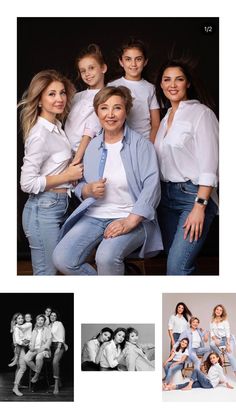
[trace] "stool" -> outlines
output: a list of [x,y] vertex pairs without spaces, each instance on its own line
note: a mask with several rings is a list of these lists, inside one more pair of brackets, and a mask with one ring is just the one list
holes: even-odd
[[[50,381],[49,376],[50,370],[50,366],[52,359],[50,358],[44,358],[44,360],[42,368],[40,372],[39,378],[37,382],[35,383],[31,383],[31,380],[30,382],[29,389],[33,392],[35,392],[42,382],[43,381],[45,382],[46,386],[46,391],[47,393],[50,387]],[[30,376],[32,374],[30,369]]]
[[[193,372],[194,368],[194,363],[191,361],[186,361],[184,367],[182,371],[183,377],[188,377],[188,373],[189,373]],[[197,355],[198,359],[202,362],[203,356],[204,355]]]
[[128,275],[146,275],[145,264],[145,260],[141,258],[134,258],[128,257],[124,259],[125,267],[125,274]]
[[226,359],[227,352],[226,351],[226,346],[219,346],[220,351],[223,358],[223,361],[222,366],[225,372],[226,375],[227,373],[227,367],[229,367],[231,365],[229,361],[227,360]]

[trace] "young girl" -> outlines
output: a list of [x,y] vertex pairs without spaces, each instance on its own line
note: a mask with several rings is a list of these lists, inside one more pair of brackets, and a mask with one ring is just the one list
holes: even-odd
[[25,142],[25,153],[21,176],[21,189],[30,195],[23,210],[23,228],[30,245],[33,271],[33,275],[55,275],[57,271],[52,261],[52,253],[58,241],[60,227],[66,217],[68,202],[68,196],[72,187],[71,182],[78,180],[82,177],[82,165],[71,165],[72,152],[70,144],[62,128],[61,122],[69,111],[71,99],[75,91],[73,84],[64,76],[54,70],[44,70],[34,76],[19,105],[21,109],[21,120],[23,135]]
[[232,367],[234,373],[236,376],[236,359],[233,353],[235,346],[235,339],[233,335],[231,335],[229,323],[227,313],[225,308],[221,303],[213,308],[212,319],[210,326],[210,332],[211,340],[210,344],[212,351],[216,352],[222,358],[222,353],[220,349],[222,347],[224,347],[226,351],[226,354]]
[[155,138],[160,122],[160,118],[159,105],[156,98],[155,89],[154,85],[142,78],[142,72],[148,61],[146,48],[143,42],[139,40],[131,39],[120,48],[119,57],[119,63],[123,69],[125,74],[124,76],[107,84],[113,86],[120,86],[122,85],[130,89],[133,97],[133,106],[127,119],[128,125],[135,131],[142,134],[145,138],[149,139],[154,143]]
[[164,390],[166,387],[170,382],[173,375],[176,371],[180,370],[184,367],[184,363],[188,357],[189,353],[187,348],[189,344],[189,338],[185,338],[180,341],[180,342],[176,349],[172,351],[172,352],[168,358],[163,364],[163,365],[165,372],[165,377],[163,385]]
[[75,153],[74,162],[79,163],[82,159],[86,148],[91,139],[98,134],[101,128],[98,118],[93,107],[93,99],[96,94],[104,85],[104,76],[107,70],[105,62],[100,49],[96,44],[90,44],[86,49],[82,51],[76,59],[76,67],[79,75],[87,87],[86,90],[76,93],[73,99],[72,108],[65,123],[65,131],[68,137],[72,147]]
[[26,313],[24,317],[25,322],[21,325],[15,323],[17,315],[15,313],[13,316],[11,323],[11,330],[10,330],[13,335],[14,355],[13,359],[10,364],[7,365],[10,367],[17,365],[19,358],[21,350],[21,346],[19,345],[15,342],[14,333],[15,328],[19,328],[19,333],[21,333],[22,340],[24,344],[24,347],[28,345],[30,341],[32,332],[32,317],[30,313]]
[[177,389],[190,390],[193,388],[199,388],[199,387],[208,389],[215,388],[219,384],[224,384],[227,388],[232,389],[234,388],[227,380],[223,373],[222,363],[218,354],[213,351],[208,357],[205,362],[205,366],[206,374],[199,370],[195,368],[191,376],[190,381],[182,384],[171,384],[166,386],[165,390],[172,390]]

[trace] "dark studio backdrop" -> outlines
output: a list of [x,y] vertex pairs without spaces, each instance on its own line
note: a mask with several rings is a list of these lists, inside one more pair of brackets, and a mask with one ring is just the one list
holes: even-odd
[[63,382],[67,382],[73,385],[73,371],[74,349],[74,295],[71,293],[0,293],[0,316],[3,321],[1,335],[2,338],[0,364],[0,372],[12,372],[14,377],[15,367],[10,368],[8,365],[13,356],[12,339],[12,333],[10,333],[10,325],[13,314],[19,312],[23,314],[30,313],[32,316],[32,323],[34,328],[35,318],[38,314],[43,314],[45,309],[49,306],[58,311],[62,322],[65,328],[66,338],[66,342],[68,346],[68,351],[65,352],[62,358],[60,366],[61,370],[61,375]]
[[[170,51],[174,49],[176,55],[189,54],[197,59],[199,76],[207,87],[215,103],[217,116],[219,107],[219,18],[139,18],[127,18],[109,17],[107,18],[17,18],[17,80],[18,84],[17,93],[17,100],[19,100],[35,74],[44,69],[53,68],[62,72],[74,81],[78,90],[82,90],[82,86],[78,84],[77,75],[74,63],[79,51],[91,43],[99,44],[105,57],[108,66],[107,81],[113,77],[119,68],[117,57],[117,50],[124,40],[131,36],[141,39],[148,45],[149,61],[145,76],[154,83],[158,67]],[[19,183],[20,172],[24,151],[20,130],[18,128],[17,145],[17,185],[18,209],[17,214],[18,236],[18,260],[28,259],[30,254],[28,244],[23,232],[21,222],[21,216],[24,204],[28,196],[20,190]],[[218,220],[216,220],[211,230],[211,234],[204,246],[203,252],[208,255],[218,255]]]

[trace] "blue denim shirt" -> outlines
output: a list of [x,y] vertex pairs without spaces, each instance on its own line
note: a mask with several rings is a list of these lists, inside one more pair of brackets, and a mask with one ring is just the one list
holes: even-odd
[[[140,257],[149,256],[153,256],[159,252],[163,248],[160,230],[157,219],[156,213],[156,209],[160,201],[161,194],[158,163],[154,147],[152,143],[125,125],[123,141],[123,145],[120,152],[126,174],[129,191],[134,203],[132,213],[142,216],[145,220],[143,222],[145,233],[145,241],[139,254]],[[87,183],[93,182],[98,180],[99,167],[101,159],[102,151],[105,146],[104,141],[104,133],[103,131],[91,141],[86,150],[84,157],[84,179],[77,185],[75,193],[82,201],[82,192],[83,186]]]

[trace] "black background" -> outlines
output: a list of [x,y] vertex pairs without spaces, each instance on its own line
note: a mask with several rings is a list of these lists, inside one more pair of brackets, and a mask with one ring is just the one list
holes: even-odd
[[15,371],[15,367],[9,368],[8,364],[13,356],[12,341],[12,335],[10,332],[10,325],[13,314],[19,312],[23,314],[30,313],[32,316],[32,323],[34,328],[35,318],[38,314],[43,314],[45,310],[48,306],[51,307],[59,313],[62,322],[65,328],[66,336],[66,342],[69,348],[64,354],[61,362],[62,376],[72,381],[73,379],[73,367],[74,345],[74,295],[71,293],[0,293],[0,318],[2,319],[1,332],[1,346],[0,367],[0,371]]
[[[117,49],[124,40],[131,36],[141,39],[149,45],[149,61],[147,72],[149,81],[154,81],[159,64],[174,47],[177,57],[183,53],[189,53],[198,60],[198,68],[199,74],[212,96],[216,104],[216,111],[218,115],[219,103],[219,18],[151,18],[119,18],[17,18],[18,33],[17,40],[18,44],[17,55],[17,61],[18,65],[17,78],[18,83],[17,100],[20,99],[35,73],[48,68],[53,68],[62,72],[74,81],[78,90],[79,88],[74,63],[79,51],[90,43],[95,43],[99,44],[105,57],[109,70],[107,76],[107,81],[114,75],[114,71],[118,68],[116,57]],[[22,164],[24,150],[21,135],[18,130],[17,174],[18,178],[18,259],[24,259],[29,257],[28,244],[21,227],[21,215],[27,195],[21,192],[19,185],[20,168]],[[214,253],[218,251],[217,241],[213,240]]]

